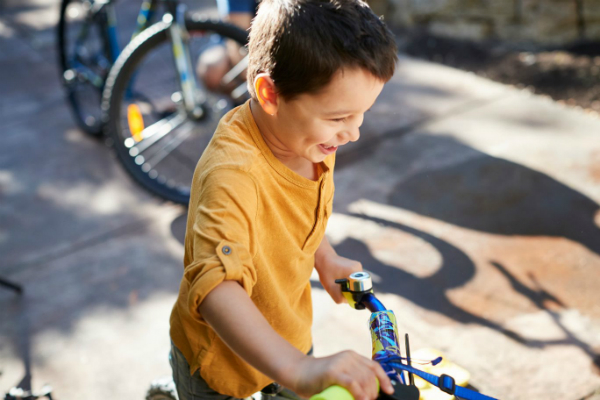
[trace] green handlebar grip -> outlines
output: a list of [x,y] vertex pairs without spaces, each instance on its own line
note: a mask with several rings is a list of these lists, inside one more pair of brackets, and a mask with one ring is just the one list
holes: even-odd
[[350,392],[342,386],[335,385],[326,389],[320,393],[313,395],[309,400],[354,400],[354,398]]
[[[350,392],[345,388],[341,386],[337,385],[333,385],[319,393],[312,396],[309,400],[354,400],[354,398]],[[376,379],[378,391],[381,389],[380,384],[378,379]]]

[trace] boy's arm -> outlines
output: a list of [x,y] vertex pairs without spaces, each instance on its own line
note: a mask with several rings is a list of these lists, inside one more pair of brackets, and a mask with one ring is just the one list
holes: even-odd
[[284,386],[289,388],[301,396],[309,396],[335,384],[343,386],[350,390],[356,400],[370,400],[377,398],[378,392],[375,378],[379,379],[382,389],[389,394],[393,393],[393,388],[387,376],[379,364],[350,351],[339,353],[329,357],[317,358],[307,356],[295,348],[275,332],[240,285],[234,281],[224,281],[209,293],[199,307],[199,312],[225,343],[244,360],[263,373]]
[[351,274],[355,272],[362,271],[362,265],[360,262],[339,256],[329,242],[326,236],[324,236],[315,254],[315,268],[318,272],[321,284],[336,303],[339,304],[346,301],[341,292],[340,286],[334,282],[337,279],[346,278]]
[[292,366],[298,364],[305,356],[302,352],[294,347],[274,331],[241,286],[236,281],[224,281],[209,293],[199,307],[200,313],[208,323],[228,346],[237,354],[257,369],[281,384],[289,384],[292,379],[290,378]]

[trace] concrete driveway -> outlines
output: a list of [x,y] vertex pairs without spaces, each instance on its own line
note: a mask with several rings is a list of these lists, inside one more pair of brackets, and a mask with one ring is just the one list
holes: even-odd
[[[446,67],[401,57],[398,71],[366,118],[360,141],[341,150],[336,169],[336,199],[327,233],[340,254],[360,260],[374,275],[379,298],[398,316],[400,331],[411,335],[413,348],[436,348],[470,372],[472,385],[487,394],[504,399],[575,400],[600,397],[600,210],[600,118]],[[0,394],[19,384],[39,389],[45,382],[52,385],[57,399],[143,398],[150,380],[168,374],[168,318],[181,278],[186,208],[160,201],[134,185],[102,143],[86,136],[75,127],[58,81],[54,37],[59,3],[51,0],[7,0],[0,5],[0,195],[0,276],[25,285],[24,296],[0,288]],[[349,348],[369,356],[368,314],[334,304],[315,281],[314,294],[316,355],[323,355]]]

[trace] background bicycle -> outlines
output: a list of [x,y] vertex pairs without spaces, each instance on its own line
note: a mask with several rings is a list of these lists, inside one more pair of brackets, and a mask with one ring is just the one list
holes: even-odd
[[197,16],[186,20],[180,6],[177,11],[175,2],[171,2],[172,9],[167,18],[141,33],[127,46],[117,61],[108,78],[103,100],[103,110],[106,116],[106,133],[119,159],[128,171],[142,186],[161,197],[178,203],[187,204],[194,169],[204,149],[210,140],[221,117],[237,103],[229,94],[205,91],[196,75],[198,59],[215,46],[223,46],[228,39],[237,43],[239,52],[244,53],[247,33],[231,25],[203,19]]
[[[115,1],[96,1],[63,0],[58,34],[62,69],[69,100],[79,123],[87,132],[99,136],[105,126],[109,141],[126,170],[145,188],[157,195],[171,201],[186,204],[189,198],[189,188],[196,163],[211,137],[220,118],[235,105],[245,100],[245,88],[243,76],[247,33],[233,26],[188,13],[185,4],[171,0],[143,1],[138,17],[135,38],[120,55],[110,76],[108,72],[119,52],[116,18]],[[226,90],[211,92],[201,85],[196,77],[199,60],[209,58],[216,48],[230,47],[232,42],[239,53],[238,62],[223,79]],[[162,21],[145,30],[157,14],[161,5]],[[96,102],[100,91],[105,92],[101,111]],[[71,14],[80,16],[80,22],[68,21]]]
[[110,68],[119,55],[121,50],[129,41],[133,34],[140,32],[152,23],[157,10],[157,1],[76,0],[62,0],[60,4],[59,19],[56,31],[56,41],[59,66],[64,89],[75,120],[86,133],[98,137],[102,135],[102,122],[100,106],[102,90]]

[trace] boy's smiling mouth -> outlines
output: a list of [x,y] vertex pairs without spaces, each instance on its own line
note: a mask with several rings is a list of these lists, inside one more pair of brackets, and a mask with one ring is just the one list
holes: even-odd
[[329,154],[333,154],[338,148],[338,146],[328,145],[323,144],[319,144],[319,147],[323,153],[329,155]]

